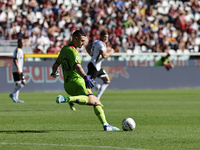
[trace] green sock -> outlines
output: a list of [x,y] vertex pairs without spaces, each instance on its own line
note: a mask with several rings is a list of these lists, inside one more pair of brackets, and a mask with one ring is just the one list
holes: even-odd
[[65,97],[64,95],[64,97],[67,103],[69,101],[69,97]]
[[94,106],[94,111],[96,115],[100,121],[103,125],[108,125],[107,121],[106,120],[105,113],[104,115],[104,110],[103,110],[101,105],[98,105]]
[[82,105],[85,105],[89,103],[89,99],[88,96],[82,95],[81,96],[77,96],[65,97],[66,101],[66,102],[70,102],[75,103]]

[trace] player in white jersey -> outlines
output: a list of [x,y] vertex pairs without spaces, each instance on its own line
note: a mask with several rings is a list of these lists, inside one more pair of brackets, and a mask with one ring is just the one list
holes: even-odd
[[15,87],[14,91],[9,95],[11,99],[15,102],[23,103],[24,101],[18,99],[19,95],[19,90],[24,87],[24,86],[26,83],[25,76],[24,78],[23,71],[24,55],[22,49],[24,40],[22,39],[18,39],[18,47],[14,50],[13,63],[12,67],[13,77],[16,84]]
[[93,42],[92,45],[88,44],[87,49],[86,47],[88,53],[90,54],[92,58],[88,64],[88,72],[87,74],[91,76],[92,79],[95,79],[96,77],[100,78],[103,82],[101,85],[100,89],[98,91],[97,97],[99,100],[101,96],[108,86],[110,82],[110,79],[108,75],[104,69],[101,66],[103,60],[111,55],[114,51],[114,49],[112,48],[107,49],[106,44],[106,43],[108,40],[108,36],[109,36],[107,31],[103,30],[100,34],[100,39]]

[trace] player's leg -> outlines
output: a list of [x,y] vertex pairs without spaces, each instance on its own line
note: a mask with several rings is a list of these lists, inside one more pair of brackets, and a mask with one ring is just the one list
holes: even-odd
[[24,76],[22,72],[20,75],[20,79],[21,83],[16,87],[16,91],[15,96],[16,94],[16,99],[22,102],[23,101],[19,100],[19,95],[20,89],[24,87],[26,83],[25,77]]
[[[86,100],[84,96],[87,95],[92,94],[92,91],[90,89],[86,89],[85,85],[85,81],[81,78],[75,81],[64,83],[64,86],[66,93],[75,97],[71,97],[70,101],[67,99],[70,97],[65,97],[61,95],[58,95],[56,102],[59,103],[63,103],[68,102],[68,105],[69,103],[71,109],[75,111],[76,110],[74,104],[76,100],[79,99],[81,105],[82,104],[86,104],[87,102],[87,98]],[[83,95],[83,97],[79,97],[77,98],[76,95]]]
[[25,101],[18,100],[19,91],[23,86],[24,88],[25,83],[21,83],[21,77],[19,73],[15,72],[16,73],[13,73],[14,80],[16,84],[14,91],[9,95],[12,99],[14,102],[18,102],[22,103]]
[[87,96],[89,95],[93,95],[91,89],[87,89],[85,85],[85,82],[83,78],[81,78],[65,83],[64,82],[64,86],[66,93],[67,93],[72,96],[68,97],[64,97],[60,95],[57,97],[57,101],[55,102],[60,103],[64,103],[66,102],[83,104],[88,104],[89,100]]
[[[92,62],[90,62],[87,67],[88,67],[88,70],[87,75],[90,75],[91,77],[91,79],[95,80],[98,75],[98,71],[97,70],[94,66]],[[94,87],[97,91],[99,90],[101,85],[97,83],[96,83]]]
[[57,98],[57,102],[60,101],[58,102],[64,103],[69,102],[76,103],[82,105],[92,105],[94,107],[94,111],[96,115],[102,124],[104,128],[105,131],[115,131],[119,130],[118,128],[110,125],[108,123],[106,120],[106,119],[103,108],[102,109],[102,105],[101,103],[97,97],[93,95],[85,96],[86,95],[75,96],[65,97],[61,95],[60,94]]
[[19,85],[18,84],[19,88],[16,92],[16,99],[20,100],[19,99],[19,95],[20,89],[24,87],[26,83],[25,79],[24,81],[23,79],[22,81]]
[[[75,95],[73,96],[65,97],[61,95],[58,95],[56,102],[59,103],[64,103],[68,102],[75,103],[82,105],[93,105],[95,114],[96,114],[99,119],[103,125],[105,131],[112,131],[119,130],[119,129],[108,124],[106,120],[104,112],[102,108],[102,104],[101,103],[97,97],[93,95],[91,89],[87,89],[85,85],[85,81],[81,78],[79,78],[81,79],[75,82],[70,83],[65,83],[64,88],[65,86],[65,91],[70,95]],[[76,96],[77,95],[79,96]]]
[[97,94],[97,98],[100,100],[101,97],[104,92],[107,88],[110,83],[110,79],[108,75],[105,70],[101,69],[99,72],[99,76],[100,78],[103,82],[101,85],[100,89],[99,89]]
[[21,83],[16,82],[15,85],[14,91],[8,96],[15,102],[17,102],[16,95],[16,90],[17,86]]
[[88,96],[84,95],[75,96],[65,97],[67,96],[58,95],[56,102],[59,103],[76,103],[81,105],[85,105],[89,104],[89,100]]
[[89,97],[90,103],[93,104],[94,110],[95,113],[98,118],[102,124],[104,129],[104,131],[116,131],[120,130],[119,128],[112,126],[109,124],[108,123],[106,120],[105,114],[103,108],[102,109],[102,104],[100,102],[98,98],[92,95],[90,96]]

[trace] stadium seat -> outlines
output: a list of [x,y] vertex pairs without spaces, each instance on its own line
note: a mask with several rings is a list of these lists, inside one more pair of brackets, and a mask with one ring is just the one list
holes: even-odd
[[148,49],[148,52],[151,53],[152,51],[152,49]]
[[127,61],[131,60],[131,56],[121,55],[123,56],[119,56],[118,59],[118,61]]
[[41,61],[41,58],[37,57],[36,56],[35,61]]
[[161,6],[162,5],[164,7],[168,7],[169,5],[169,4],[168,0],[162,0]]
[[71,0],[71,4],[73,4],[77,7],[80,7],[81,5],[81,0]]
[[76,16],[76,17],[81,18],[82,16],[82,11],[81,10],[77,11]]
[[125,57],[125,61],[130,61],[131,60],[131,56],[123,56]]
[[147,57],[146,55],[146,60],[149,61],[153,61],[154,60],[154,56],[152,55],[148,55]]
[[35,60],[31,57],[29,57],[25,59],[27,60],[25,61],[33,61]]
[[167,15],[169,11],[170,7],[169,6],[165,7],[161,6],[159,8],[158,6],[158,11],[160,14]]
[[196,38],[195,39],[195,43],[198,45],[200,45],[200,37]]
[[169,52],[169,54],[175,54],[177,52],[173,49],[170,49]]
[[177,1],[171,0],[169,2],[170,5],[173,5],[174,9],[177,9],[179,5]]
[[135,35],[139,30],[138,26],[134,26],[134,30],[133,28]]
[[132,54],[134,52],[130,49],[127,49],[126,53],[128,54]]
[[160,6],[159,6],[157,10],[158,10],[158,13],[162,14],[164,10],[164,8]]
[[121,56],[119,56],[118,59],[118,61],[124,61],[124,58]]
[[17,10],[17,5],[13,4],[15,5],[12,5],[12,9],[15,10]]
[[15,26],[17,27],[15,28],[17,33],[19,33],[21,28],[21,26],[17,25],[19,26]]
[[146,46],[144,45],[142,46],[141,47],[141,51],[143,52],[147,52],[148,50]]
[[136,54],[141,53],[141,47],[139,46],[135,46],[135,48],[133,52],[134,53]]
[[177,54],[182,54],[184,52],[180,49],[178,49],[177,52]]
[[36,18],[39,19],[43,18],[43,16],[41,12],[39,11],[37,11],[36,14]]
[[186,49],[182,52],[185,54],[189,54],[191,52],[187,49]]
[[170,55],[170,60],[175,60],[176,61],[177,60],[177,56],[172,54],[176,54],[176,51],[172,49],[171,50],[170,48],[169,53],[171,56]]
[[169,11],[170,7],[168,6],[169,7],[165,7],[164,12],[163,14],[167,15]]
[[10,20],[13,21],[15,20],[15,14],[11,11],[9,11],[8,14],[8,19],[12,19]]
[[200,13],[196,13],[195,16],[194,20],[195,19],[197,22],[200,18]]
[[70,7],[68,9],[72,8],[71,7],[71,2],[68,0],[64,0],[64,5]]
[[183,52],[181,49],[177,49],[177,54],[181,54],[179,56],[177,56],[178,60],[185,60],[185,56],[183,54],[182,56]]
[[23,1],[21,0],[16,0],[15,3],[18,7],[19,6],[21,5]]
[[57,5],[63,4],[63,0],[57,0]]
[[155,45],[156,41],[155,43],[155,40],[150,40],[150,44],[153,45]]
[[[186,48],[183,52],[183,54],[190,54],[190,51],[187,49]],[[184,60],[187,60],[191,57],[188,55],[184,55],[181,57],[184,57]]]
[[138,60],[143,61],[147,60],[147,58],[148,60],[147,55],[139,55]]
[[199,52],[199,46],[194,46],[194,52],[197,52],[195,53]]

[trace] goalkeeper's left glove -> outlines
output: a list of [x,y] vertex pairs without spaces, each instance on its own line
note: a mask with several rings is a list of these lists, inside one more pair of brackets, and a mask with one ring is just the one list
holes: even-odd
[[51,73],[50,76],[53,76],[51,77],[55,78],[59,76],[59,72],[58,71],[54,74],[55,73]]
[[87,75],[83,76],[83,77],[85,81],[86,88],[88,88],[92,89],[94,87],[94,83],[95,85],[96,81],[90,78],[92,77],[90,75]]

